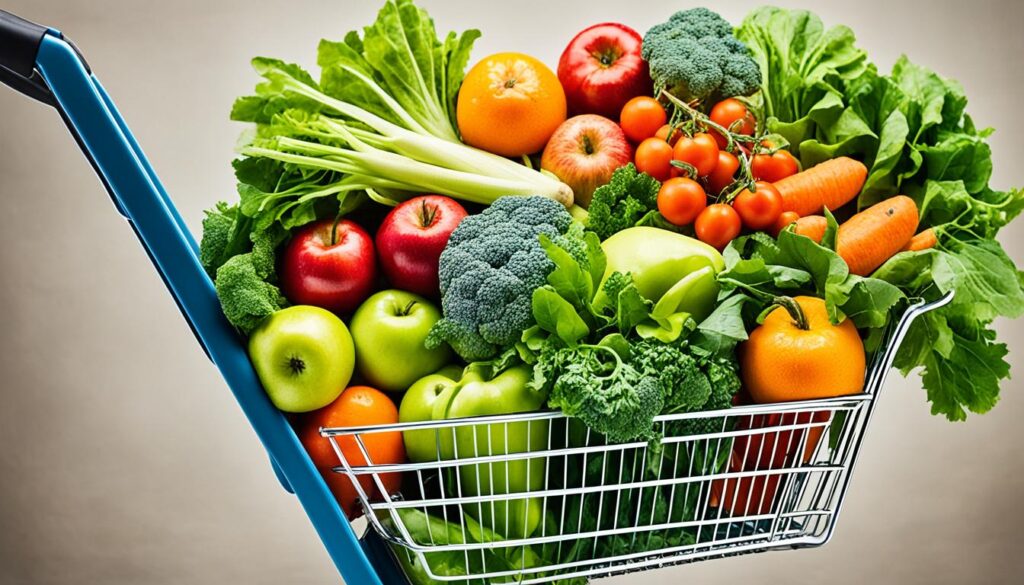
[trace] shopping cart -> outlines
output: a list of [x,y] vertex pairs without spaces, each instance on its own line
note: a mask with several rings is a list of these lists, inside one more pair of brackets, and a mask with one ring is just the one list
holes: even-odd
[[[297,496],[346,583],[363,585],[407,583],[402,567],[445,581],[534,583],[621,573],[698,560],[774,549],[819,546],[831,538],[877,396],[899,345],[914,318],[951,301],[951,295],[910,306],[892,325],[871,360],[863,395],[785,404],[742,406],[720,411],[662,416],[655,421],[661,439],[610,445],[574,420],[548,412],[366,427],[321,429],[325,441],[331,441],[339,457],[335,472],[351,476],[371,527],[359,539],[284,416],[272,406],[253,371],[241,338],[223,316],[212,283],[199,262],[198,246],[120,114],[76,47],[56,29],[42,27],[0,10],[0,82],[57,110],[103,183],[117,210],[132,227],[204,351],[220,371],[266,450],[282,486]],[[366,444],[372,434],[416,430],[437,446],[433,461],[399,464],[374,463]],[[385,484],[401,473],[403,488],[375,501],[373,493],[388,493]],[[512,493],[508,477],[525,475],[526,490]],[[348,461],[351,446],[359,447],[360,460]],[[455,450],[457,458],[445,458],[443,445]],[[526,434],[529,445],[508,439]]]

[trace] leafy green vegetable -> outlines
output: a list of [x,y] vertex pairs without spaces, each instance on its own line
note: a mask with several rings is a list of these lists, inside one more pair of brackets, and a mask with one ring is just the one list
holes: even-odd
[[252,233],[252,251],[232,256],[216,270],[215,287],[224,313],[228,320],[244,334],[249,334],[264,318],[289,305],[274,282],[276,281],[275,266],[275,250],[282,239],[269,232],[264,231]]
[[657,195],[661,184],[651,176],[637,170],[633,163],[629,163],[615,170],[609,182],[597,188],[594,192],[588,211],[587,228],[597,234],[602,240],[619,231],[638,224],[648,214],[657,210]]

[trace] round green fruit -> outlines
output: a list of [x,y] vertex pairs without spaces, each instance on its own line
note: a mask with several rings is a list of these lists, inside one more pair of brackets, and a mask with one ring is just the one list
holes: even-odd
[[[402,400],[399,410],[399,422],[416,422],[432,420],[435,404],[445,390],[456,385],[462,373],[462,369],[455,366],[448,366],[437,372],[426,376],[418,380],[409,387]],[[412,462],[427,462],[440,460],[436,428],[403,432],[407,456]],[[452,429],[443,429],[450,433]]]
[[437,370],[449,362],[451,357],[450,349],[446,344],[432,350],[425,347],[425,341],[430,330],[441,317],[439,310],[425,298],[405,291],[395,290],[386,290],[370,296],[356,311],[351,320],[351,328],[355,343],[357,368],[370,384],[380,389],[395,392],[404,391],[418,379]]
[[263,321],[250,335],[248,347],[251,360],[264,389],[276,407],[285,412],[309,412],[326,406],[335,400],[349,383],[354,369],[355,352],[352,338],[344,323],[333,313],[318,307],[299,305],[278,311]]

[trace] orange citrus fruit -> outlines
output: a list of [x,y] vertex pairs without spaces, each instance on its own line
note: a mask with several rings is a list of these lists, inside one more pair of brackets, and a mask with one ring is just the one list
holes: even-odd
[[457,122],[464,143],[499,155],[514,157],[541,151],[557,127],[566,119],[566,98],[562,87],[555,73],[540,61],[525,54],[511,52],[494,54],[478,62],[466,75],[460,90],[457,103]]

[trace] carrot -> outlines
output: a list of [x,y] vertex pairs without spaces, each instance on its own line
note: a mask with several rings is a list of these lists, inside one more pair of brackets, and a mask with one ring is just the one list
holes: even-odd
[[824,216],[816,215],[809,215],[798,219],[794,228],[794,233],[805,236],[813,240],[817,243],[821,243],[823,237],[827,227],[827,221]]
[[837,252],[847,263],[852,274],[867,276],[892,256],[901,250],[913,237],[918,225],[918,210],[913,200],[903,195],[898,195],[879,203],[855,215],[840,226],[837,235]]
[[934,247],[937,243],[937,238],[933,229],[929,228],[912,237],[904,247],[899,251],[919,251],[928,249]]
[[796,211],[801,217],[820,213],[824,207],[834,211],[854,198],[860,191],[867,177],[867,168],[860,162],[847,157],[840,157],[823,162],[808,169],[777,181],[773,184],[783,198],[783,211]]

